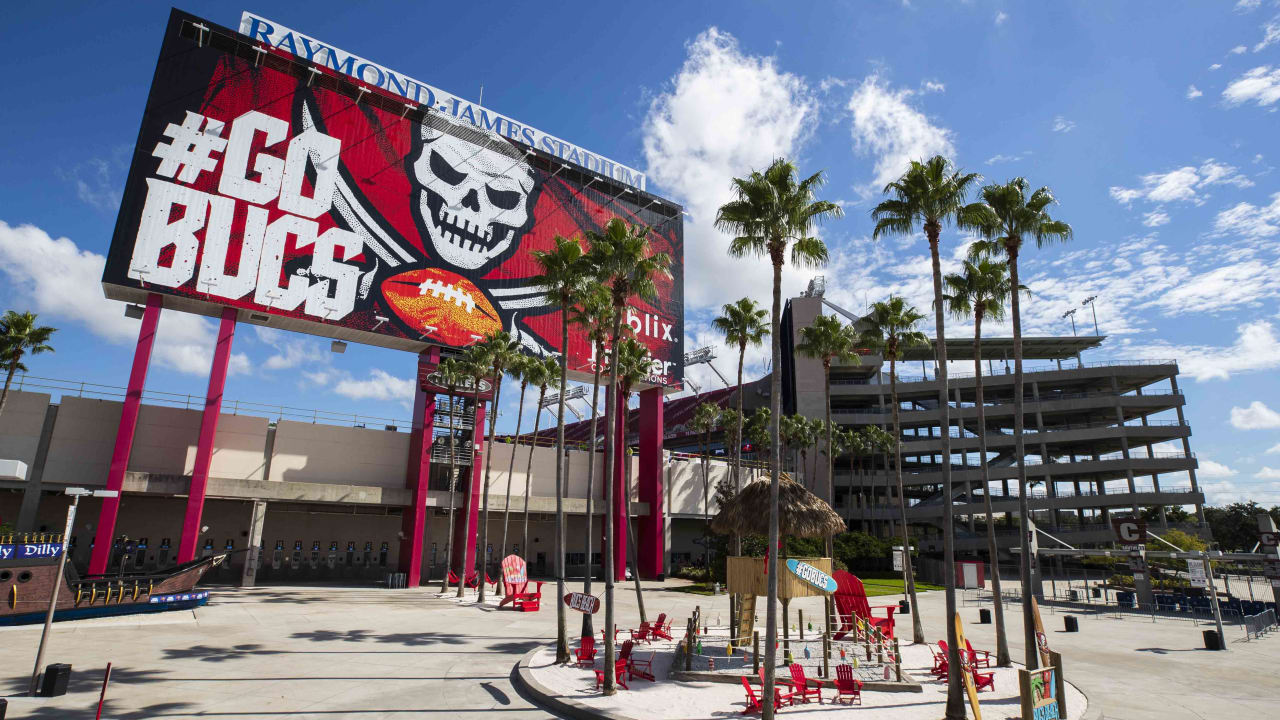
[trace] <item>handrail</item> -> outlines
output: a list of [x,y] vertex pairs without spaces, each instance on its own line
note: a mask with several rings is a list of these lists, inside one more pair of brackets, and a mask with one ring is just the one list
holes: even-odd
[[[1077,363],[1069,367],[1057,367],[1056,365],[1024,367],[1023,375],[1053,372],[1064,372],[1073,370],[1104,367],[1147,366],[1177,364],[1176,359],[1132,359],[1128,360],[1112,360]],[[930,377],[927,373],[919,375],[898,372],[898,383],[936,382],[936,375]],[[847,385],[876,384],[861,378],[831,378],[831,385]],[[970,379],[976,377],[974,372],[958,371],[948,373],[949,379]],[[995,378],[1005,376],[1011,377],[1013,375],[1011,367],[1007,373],[983,373],[984,378]],[[914,361],[901,361],[903,365]],[[887,379],[883,384],[888,384]]]
[[[1181,390],[1158,389],[1145,392],[1141,395],[1109,392],[1057,393],[1043,394],[1037,399],[1032,395],[1024,393],[1024,402],[1030,404],[1084,398],[1119,398],[1158,397],[1183,394]],[[892,413],[892,407],[880,408],[838,408],[832,407],[832,414],[860,414],[879,415]],[[984,402],[986,408],[1012,408],[1012,401]],[[936,412],[937,408],[915,409],[904,408],[899,411],[904,414],[911,413]],[[975,403],[960,403],[958,406],[953,402],[948,404],[954,409],[975,408]]]

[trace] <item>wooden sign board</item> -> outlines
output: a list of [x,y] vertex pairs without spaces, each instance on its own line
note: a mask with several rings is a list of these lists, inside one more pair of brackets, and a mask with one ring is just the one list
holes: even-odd
[[578,592],[573,592],[564,596],[563,600],[566,606],[570,608],[586,614],[595,614],[600,608],[600,602],[597,597]]
[[1059,684],[1057,680],[1057,669],[1050,665],[1036,670],[1019,669],[1019,679],[1021,710],[1023,720],[1060,720],[1062,716],[1059,701]]
[[1035,632],[1035,639],[1040,659],[1041,666],[1048,666],[1050,663],[1050,649],[1036,598],[1032,596],[1031,600]]
[[807,563],[792,557],[786,561],[786,567],[791,573],[805,583],[826,594],[834,593],[838,587],[834,578],[821,570]]
[[[970,673],[961,669],[961,674],[969,701],[975,720],[982,720],[977,691],[973,679]],[[957,648],[958,653],[965,653],[966,644],[961,617],[958,611],[953,618],[956,632]]]

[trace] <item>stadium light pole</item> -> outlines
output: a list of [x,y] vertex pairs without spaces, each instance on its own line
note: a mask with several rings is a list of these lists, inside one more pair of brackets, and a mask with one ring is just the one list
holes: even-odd
[[1070,318],[1073,331],[1073,337],[1077,335],[1076,328],[1074,321],[1074,315],[1078,311],[1074,308],[1062,314],[1062,318]]
[[1100,336],[1096,315],[1096,307],[1093,302],[1099,297],[1095,295],[1089,297],[1082,301],[1082,306],[1087,305],[1091,308],[1093,320],[1095,327],[1095,336]]
[[41,665],[43,660],[47,640],[55,612],[61,581],[64,576],[68,540],[71,534],[80,497],[90,496],[106,498],[119,496],[119,492],[114,490],[90,490],[83,488],[67,488],[64,493],[72,498],[72,504],[68,507],[66,524],[62,538],[57,571],[55,576],[47,613],[39,643],[29,690],[30,697],[36,696]]

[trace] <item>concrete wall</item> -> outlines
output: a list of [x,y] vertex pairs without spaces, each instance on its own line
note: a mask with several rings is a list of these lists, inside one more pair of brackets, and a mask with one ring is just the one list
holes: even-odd
[[41,393],[10,391],[4,411],[0,416],[0,459],[17,460],[26,463],[29,474],[32,467],[50,398],[47,394]]
[[277,424],[269,481],[319,482],[394,488],[404,488],[410,441],[409,434],[390,431],[284,421]]

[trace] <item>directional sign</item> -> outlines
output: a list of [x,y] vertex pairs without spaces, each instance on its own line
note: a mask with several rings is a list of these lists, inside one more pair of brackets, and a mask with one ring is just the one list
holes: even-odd
[[563,597],[564,603],[570,608],[586,614],[595,614],[600,609],[600,601],[597,597],[578,592],[572,592]]
[[1119,517],[1112,519],[1112,527],[1118,542],[1122,545],[1136,545],[1145,544],[1148,539],[1146,521],[1132,517]]
[[813,566],[793,558],[787,560],[787,567],[790,572],[801,580],[825,593],[834,593],[838,587],[834,578]]

